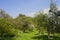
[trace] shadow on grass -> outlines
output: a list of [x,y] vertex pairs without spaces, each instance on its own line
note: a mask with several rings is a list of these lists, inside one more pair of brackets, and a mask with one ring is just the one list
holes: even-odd
[[[48,36],[46,35],[42,35],[40,36],[33,36],[32,39],[44,40],[48,40]],[[50,40],[60,40],[60,37],[54,36],[50,36]]]

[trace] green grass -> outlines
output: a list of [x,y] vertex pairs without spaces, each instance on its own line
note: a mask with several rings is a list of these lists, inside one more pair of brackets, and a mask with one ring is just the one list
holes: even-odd
[[[38,34],[35,30],[35,32],[23,33],[19,33],[19,34],[16,38],[15,40],[48,40],[47,35],[47,33],[46,33],[43,35],[38,36]],[[60,37],[56,36],[52,36],[51,34],[50,38],[52,38],[49,40],[60,40]]]

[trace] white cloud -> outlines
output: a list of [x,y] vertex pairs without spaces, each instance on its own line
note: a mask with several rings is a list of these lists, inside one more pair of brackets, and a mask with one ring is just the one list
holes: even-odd
[[[40,11],[36,12],[28,13],[27,15],[31,17],[34,17],[36,13],[38,13]],[[42,10],[43,12],[44,13],[48,14],[49,12],[48,13],[49,9],[49,8],[44,9]],[[60,10],[60,6],[59,5],[58,10]]]
[[43,12],[48,14],[49,12],[48,13],[49,9],[50,8],[47,8],[43,10]]
[[60,6],[59,5],[58,10],[60,10]]
[[33,13],[28,13],[27,16],[34,17],[34,14],[35,16],[36,12],[31,12]]

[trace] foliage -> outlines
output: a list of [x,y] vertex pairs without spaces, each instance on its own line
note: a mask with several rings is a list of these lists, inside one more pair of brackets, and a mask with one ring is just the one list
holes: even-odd
[[34,22],[36,27],[38,30],[39,35],[43,32],[43,28],[45,30],[44,28],[46,28],[45,24],[46,26],[46,14],[43,14],[43,12],[40,12],[39,14],[34,17],[34,21],[36,22]]
[[9,40],[7,39],[11,40],[15,37],[16,33],[15,35],[15,29],[13,28],[13,24],[9,22],[2,18],[0,18],[0,37],[1,39],[0,40]]
[[[60,36],[59,33],[60,33],[60,11],[57,10],[56,4],[53,2],[53,0],[51,0],[51,3],[50,3],[50,9],[49,11],[48,14],[44,14],[44,12],[39,12],[39,14],[37,13],[37,15],[35,15],[35,17],[29,17],[25,15],[20,13],[19,16],[17,16],[16,18],[12,18],[9,14],[6,13],[4,10],[0,10],[0,40],[35,40],[36,39],[37,40],[37,39],[40,39],[40,40],[48,40],[48,39],[51,39],[51,40],[60,40],[60,37],[59,37]],[[28,32],[28,33],[25,33],[25,32]],[[44,35],[41,35],[41,34],[44,34]],[[38,29],[36,30],[36,29]],[[37,31],[35,32],[35,31]],[[54,34],[56,34],[54,35]],[[33,31],[34,30],[34,31]],[[22,32],[23,32],[23,33]],[[37,35],[38,34],[38,35]],[[52,34],[53,34],[53,35]],[[58,36],[57,36],[58,35]],[[48,38],[47,38],[48,37]],[[52,39],[51,38],[52,38]]]
[[30,30],[28,31],[32,30],[33,26],[32,28],[32,23],[31,18],[21,14],[16,18],[15,19],[15,20],[17,24],[16,23],[17,27],[15,28],[19,28],[18,29],[23,31],[24,33],[26,30]]
[[4,18],[7,19],[5,18],[10,19],[13,18],[3,10],[0,10],[0,18]]

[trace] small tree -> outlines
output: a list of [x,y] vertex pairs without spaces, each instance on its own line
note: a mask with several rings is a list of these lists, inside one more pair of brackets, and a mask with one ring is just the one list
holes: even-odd
[[40,36],[42,29],[43,27],[44,29],[46,22],[46,16],[47,15],[43,14],[43,12],[40,12],[40,13],[36,15],[34,19],[35,21],[35,25],[38,30]]
[[15,27],[23,32],[27,31],[26,30],[30,31],[32,28],[30,25],[32,24],[31,19],[31,18],[26,16],[22,14],[21,14],[15,19],[17,24],[16,23],[17,27]]

